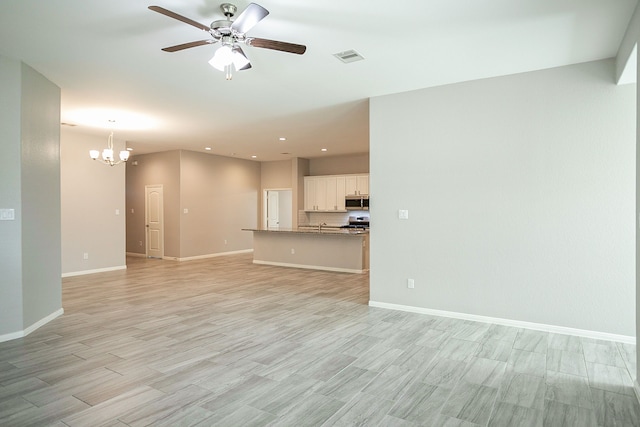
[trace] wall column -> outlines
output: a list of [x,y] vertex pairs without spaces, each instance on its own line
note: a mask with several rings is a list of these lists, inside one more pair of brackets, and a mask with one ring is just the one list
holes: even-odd
[[0,208],[3,214],[0,224],[0,320],[0,342],[24,336],[62,313],[61,302],[60,171],[60,89],[34,70],[19,61],[0,56],[0,140]]

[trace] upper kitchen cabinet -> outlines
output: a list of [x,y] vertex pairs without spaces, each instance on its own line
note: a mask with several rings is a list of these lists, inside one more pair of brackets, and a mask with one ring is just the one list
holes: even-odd
[[369,195],[369,175],[347,175],[345,178],[345,195]]
[[345,176],[310,176],[304,178],[304,210],[308,211],[345,212]]
[[315,177],[304,177],[304,211],[312,211],[316,210],[317,202],[316,190],[317,184]]

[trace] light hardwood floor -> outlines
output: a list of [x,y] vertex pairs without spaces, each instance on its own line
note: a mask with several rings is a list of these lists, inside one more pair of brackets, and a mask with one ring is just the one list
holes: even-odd
[[23,339],[0,343],[0,426],[264,426],[416,426],[640,426],[640,409],[631,384],[635,374],[635,346],[480,323],[368,307],[368,276],[253,265],[250,254],[183,262],[130,258],[127,270],[67,278],[63,282],[63,315]]

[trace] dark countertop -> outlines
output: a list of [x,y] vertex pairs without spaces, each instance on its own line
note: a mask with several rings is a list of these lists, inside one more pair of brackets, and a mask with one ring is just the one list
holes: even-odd
[[263,232],[286,233],[325,235],[348,235],[361,236],[369,233],[369,230],[359,229],[348,229],[328,227],[323,227],[320,232],[317,227],[303,227],[305,226],[297,228],[278,228],[268,229],[264,228],[254,229],[241,229],[244,231]]

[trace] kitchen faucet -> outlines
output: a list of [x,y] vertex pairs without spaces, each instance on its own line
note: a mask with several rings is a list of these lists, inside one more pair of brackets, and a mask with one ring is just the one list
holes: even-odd
[[322,229],[322,226],[326,226],[327,225],[324,221],[323,223],[319,223],[318,228],[319,233]]

